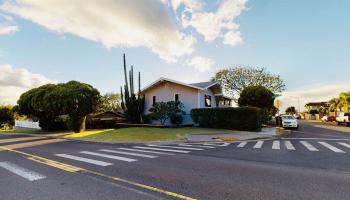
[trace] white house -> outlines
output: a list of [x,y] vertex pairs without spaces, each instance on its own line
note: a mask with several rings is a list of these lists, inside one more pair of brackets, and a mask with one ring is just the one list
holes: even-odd
[[232,107],[233,103],[232,99],[224,96],[222,90],[220,83],[216,81],[204,82],[188,84],[173,80],[165,78],[161,78],[146,87],[140,93],[145,96],[145,113],[148,114],[150,109],[155,102],[179,101],[184,104],[184,110],[186,114],[183,117],[183,124],[192,124],[193,122],[190,115],[190,111],[195,108],[204,108],[227,107]]

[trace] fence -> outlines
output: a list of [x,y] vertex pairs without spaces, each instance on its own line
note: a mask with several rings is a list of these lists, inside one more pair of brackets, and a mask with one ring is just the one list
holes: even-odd
[[15,127],[23,128],[34,129],[41,129],[39,125],[39,122],[35,122],[26,120],[23,121],[17,120],[15,122]]

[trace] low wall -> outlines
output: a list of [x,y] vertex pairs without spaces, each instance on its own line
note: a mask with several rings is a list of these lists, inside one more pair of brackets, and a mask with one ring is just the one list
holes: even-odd
[[15,127],[18,128],[32,129],[36,129],[40,130],[41,129],[39,125],[39,122],[35,122],[27,120],[16,120],[15,123]]

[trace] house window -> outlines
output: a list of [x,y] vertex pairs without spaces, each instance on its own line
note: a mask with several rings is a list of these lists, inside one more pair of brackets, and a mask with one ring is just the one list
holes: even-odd
[[179,101],[179,94],[175,94],[174,98],[176,103],[177,102]]
[[153,100],[152,105],[154,106],[156,102],[156,96],[153,96]]
[[205,107],[211,107],[211,96],[209,95],[205,95]]

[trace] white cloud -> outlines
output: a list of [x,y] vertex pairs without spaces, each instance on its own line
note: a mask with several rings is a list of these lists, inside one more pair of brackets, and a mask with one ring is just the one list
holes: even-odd
[[228,32],[224,35],[224,38],[223,43],[229,45],[235,46],[235,45],[243,43],[243,41],[241,37],[241,33],[239,32],[230,31]]
[[186,9],[194,11],[194,10],[198,10],[202,9],[203,5],[201,1],[202,0],[171,0],[171,4],[175,12],[176,12],[181,5],[184,5]]
[[281,97],[277,98],[282,101],[282,106],[281,111],[284,111],[287,107],[291,106],[295,106],[298,109],[300,102],[300,108],[303,112],[305,103],[314,102],[327,101],[335,97],[338,97],[341,92],[350,91],[350,83],[340,83],[342,84],[324,85],[316,86],[312,87],[314,88],[291,91],[284,92]]
[[18,31],[19,30],[18,26],[10,26],[0,25],[0,35],[4,35],[14,33]]
[[29,72],[28,70],[22,68],[20,69],[15,69],[10,65],[4,64],[0,66],[0,104],[15,104],[20,95],[24,92],[32,88],[37,87],[43,85],[47,83],[51,83],[52,81],[42,75]]
[[199,71],[202,72],[207,71],[211,69],[214,62],[209,58],[198,56],[196,56],[191,59],[187,61],[187,65],[194,68]]
[[5,0],[0,9],[9,13],[15,14],[25,19],[30,20],[53,31],[60,33],[70,33],[86,39],[101,43],[108,48],[117,47],[145,47],[150,49],[166,61],[173,62],[180,56],[191,54],[193,50],[192,46],[195,40],[192,36],[184,34],[176,28],[176,24],[169,15],[169,8],[163,0],[95,0],[49,0]]
[[205,41],[211,42],[220,37],[224,37],[223,43],[234,46],[243,42],[239,30],[239,25],[235,21],[238,16],[246,9],[246,4],[247,0],[222,0],[216,12],[207,12],[203,11],[202,6],[195,6],[190,7],[190,4],[185,1],[181,1],[177,0],[175,6],[179,7],[179,1],[188,8],[183,11],[181,15],[182,20],[182,24],[185,28],[192,27],[200,34],[204,36]]

